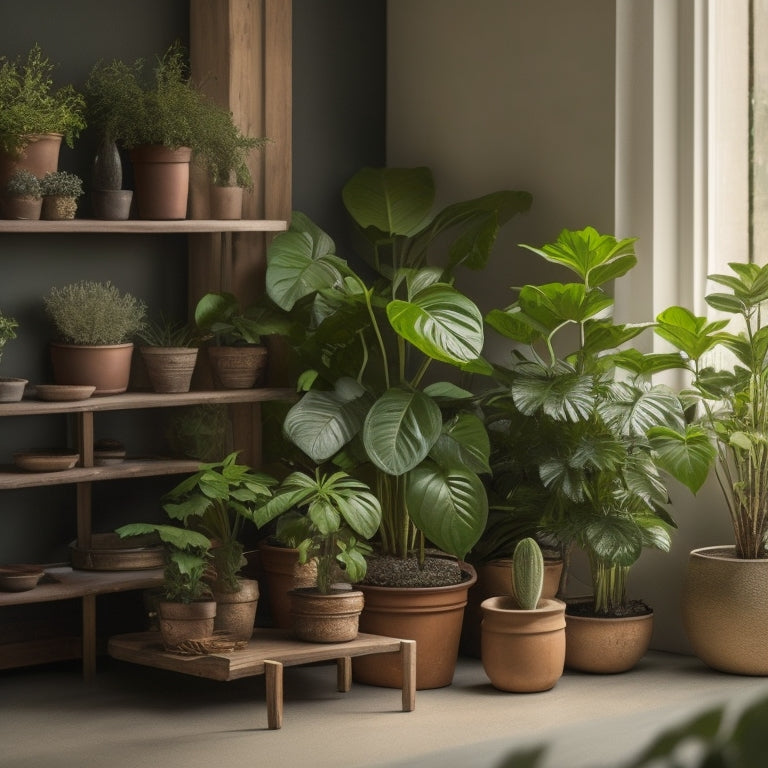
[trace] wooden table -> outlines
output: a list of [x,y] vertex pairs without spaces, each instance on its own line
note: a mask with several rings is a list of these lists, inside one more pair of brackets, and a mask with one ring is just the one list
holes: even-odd
[[233,651],[194,656],[179,654],[164,650],[158,631],[153,631],[113,636],[108,643],[109,654],[114,658],[153,667],[216,680],[227,681],[264,674],[266,683],[266,699],[269,729],[282,728],[283,710],[283,668],[321,661],[337,660],[337,689],[347,693],[351,687],[351,658],[359,656],[383,653],[400,653],[402,665],[402,711],[413,711],[415,707],[416,675],[416,641],[360,633],[355,640],[342,643],[307,643],[294,639],[288,630],[256,629],[247,647]]

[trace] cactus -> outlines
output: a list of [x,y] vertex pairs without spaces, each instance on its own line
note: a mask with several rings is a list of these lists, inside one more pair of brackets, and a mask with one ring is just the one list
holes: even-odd
[[520,607],[525,610],[532,610],[536,608],[543,588],[544,570],[544,561],[542,552],[537,542],[532,538],[525,538],[518,542],[513,553],[513,588],[516,599]]

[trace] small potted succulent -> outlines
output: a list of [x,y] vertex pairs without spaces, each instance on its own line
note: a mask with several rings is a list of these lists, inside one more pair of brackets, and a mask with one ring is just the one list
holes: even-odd
[[123,293],[110,282],[99,282],[83,280],[60,287],[52,287],[44,299],[45,311],[55,327],[56,339],[50,346],[54,380],[58,384],[80,385],[87,384],[96,386],[95,395],[116,394],[127,390],[134,344],[132,338],[145,326],[146,304],[129,293]]
[[57,220],[73,219],[77,210],[77,202],[83,193],[83,182],[76,174],[65,171],[57,171],[50,173],[46,173],[40,181],[40,190],[43,198],[42,207],[42,219]]
[[[14,378],[0,377],[0,402],[13,402],[21,400],[26,385],[28,380],[21,378]],[[5,347],[8,342],[16,338],[16,330],[18,327],[18,323],[15,318],[6,315],[0,312],[0,361]]]
[[4,217],[8,219],[37,220],[41,217],[42,199],[40,181],[33,173],[24,169],[20,169],[13,172],[5,186],[5,193],[2,201]]
[[198,355],[199,333],[188,324],[182,321],[175,321],[161,316],[157,319],[151,318],[136,335],[142,344],[139,348],[153,391],[160,393],[177,393],[189,391]]

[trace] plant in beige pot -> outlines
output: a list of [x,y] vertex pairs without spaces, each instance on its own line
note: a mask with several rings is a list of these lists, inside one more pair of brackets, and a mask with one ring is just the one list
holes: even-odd
[[42,198],[40,181],[31,171],[20,169],[12,173],[7,182],[2,200],[3,217],[8,219],[25,220],[37,220],[41,217],[42,205]]
[[74,219],[77,210],[78,200],[83,195],[83,186],[81,178],[75,174],[64,171],[58,171],[51,173],[46,173],[40,181],[40,188],[43,199],[41,218],[51,220],[59,220]]
[[284,536],[288,527],[292,528],[294,538],[298,539],[299,563],[316,560],[316,587],[295,587],[290,591],[292,628],[297,638],[312,642],[343,642],[355,639],[358,633],[359,617],[364,605],[363,592],[349,586],[364,579],[367,569],[366,556],[372,551],[367,542],[377,531],[381,521],[381,506],[367,485],[342,471],[325,473],[318,467],[313,474],[297,471],[288,475],[276,490],[273,498],[256,512],[256,522],[261,527],[282,515]]
[[561,677],[564,669],[566,644],[565,629],[565,602],[551,598],[541,598],[544,579],[544,560],[542,552],[536,540],[529,537],[518,541],[513,554],[513,595],[492,596],[482,601],[481,654],[483,668],[494,686],[502,690],[522,693],[550,690]]
[[84,280],[59,287],[52,287],[44,300],[44,308],[55,329],[56,341],[51,342],[50,348],[54,382],[58,384],[96,385],[95,395],[117,394],[127,390],[130,376],[131,361],[134,345],[131,339],[145,326],[146,304],[129,293],[123,293],[111,283]]
[[189,391],[198,355],[199,333],[185,322],[170,320],[162,316],[156,319],[150,318],[145,325],[137,334],[140,344],[139,351],[144,362],[148,377],[154,391],[160,393],[180,393]]

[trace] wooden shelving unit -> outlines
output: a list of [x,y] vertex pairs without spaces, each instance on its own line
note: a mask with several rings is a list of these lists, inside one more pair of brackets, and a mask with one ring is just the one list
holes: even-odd
[[203,219],[198,220],[158,221],[133,220],[119,221],[111,221],[88,219],[77,219],[62,221],[39,220],[35,221],[19,220],[0,220],[0,233],[15,234],[75,234],[79,233],[124,234],[184,234],[278,232],[286,229],[288,222],[280,220],[236,220],[230,221]]

